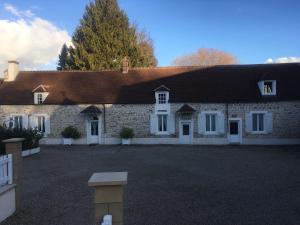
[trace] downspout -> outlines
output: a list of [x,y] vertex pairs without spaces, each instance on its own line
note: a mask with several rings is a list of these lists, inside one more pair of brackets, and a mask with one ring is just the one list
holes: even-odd
[[228,103],[225,103],[225,111],[227,123],[226,124],[226,132],[228,136],[229,128],[229,119],[228,121],[229,117],[228,108]]
[[103,108],[103,126],[104,134],[106,134],[106,108],[105,104],[102,104]]

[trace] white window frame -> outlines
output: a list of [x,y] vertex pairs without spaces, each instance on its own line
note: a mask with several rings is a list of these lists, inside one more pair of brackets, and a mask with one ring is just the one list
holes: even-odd
[[[48,114],[44,113],[35,113],[37,114],[33,114],[31,115],[32,119],[31,117],[31,122],[33,122],[33,124],[30,124],[30,127],[33,129],[38,129],[38,117],[44,117],[45,121],[44,120],[45,132],[43,132],[43,136],[46,137],[51,133],[50,128],[50,120],[49,122],[50,116]],[[48,121],[47,119],[48,117]]]
[[[46,92],[35,92],[34,95],[34,104],[43,104],[43,103],[48,95],[50,93]],[[40,100],[40,96],[42,97]]]
[[[205,132],[203,133],[208,134],[218,134],[217,127],[217,120],[218,112],[205,112]],[[206,128],[208,127],[206,127],[207,121],[207,116],[209,116],[210,124],[210,129],[208,132]],[[215,131],[213,131],[211,130],[212,126],[212,116],[214,116],[215,122]]]
[[15,121],[15,117],[21,117],[22,119],[22,125],[21,125],[23,130],[24,128],[25,130],[24,117],[26,115],[22,114],[12,114],[11,113],[10,118],[12,118],[13,124],[13,129],[17,128],[16,127]]
[[[258,84],[262,95],[267,96],[271,96],[276,95],[276,80],[262,80],[264,81],[260,81]],[[272,84],[272,92],[270,93],[266,93],[265,90],[265,83],[267,82],[271,82]]]
[[[200,132],[199,130],[199,132],[204,134],[205,135],[216,135],[220,134],[219,130],[218,129],[218,117],[221,112],[222,111],[201,111],[201,113],[199,115],[203,114],[204,116],[204,131]],[[213,131],[207,131],[206,128],[206,115],[215,115],[215,129],[217,130]],[[201,122],[199,119],[198,124],[199,128],[201,126]],[[199,116],[198,118],[200,118]]]
[[[155,91],[156,104],[159,105],[165,105],[169,103],[169,92],[167,91],[157,91],[156,93]],[[161,95],[165,95],[165,103],[159,103],[159,96]]]
[[[35,115],[37,120],[37,125],[36,129],[40,132],[44,134],[46,133],[46,116],[44,115]],[[42,120],[44,124],[43,123],[44,129],[44,131],[40,131],[39,128],[39,118],[43,118],[43,120]]]
[[[267,124],[265,124],[265,117],[267,113],[267,111],[252,111],[250,112],[251,116],[251,121],[252,125],[251,123],[252,128],[251,133],[254,134],[265,134],[267,133],[266,128]],[[258,131],[254,131],[253,122],[253,115],[256,114],[263,114],[263,129],[262,131],[256,130]],[[258,123],[259,119],[257,122],[258,127],[259,125],[259,121]]]
[[[169,126],[168,121],[168,116],[170,116],[166,113],[161,113],[156,115],[157,117],[157,134],[169,134],[168,129],[169,131],[168,126]],[[164,119],[163,119],[165,115],[166,123],[166,130],[164,131],[160,131],[159,128],[160,124],[159,123],[159,118],[160,116],[164,116],[162,118],[162,126],[164,122]]]

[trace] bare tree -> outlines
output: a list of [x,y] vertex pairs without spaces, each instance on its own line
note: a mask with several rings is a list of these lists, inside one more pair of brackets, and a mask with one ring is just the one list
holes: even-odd
[[172,65],[177,66],[203,66],[222,65],[233,64],[237,64],[238,62],[235,56],[231,54],[217,49],[209,48],[200,48],[194,53],[193,53],[176,58],[172,63]]

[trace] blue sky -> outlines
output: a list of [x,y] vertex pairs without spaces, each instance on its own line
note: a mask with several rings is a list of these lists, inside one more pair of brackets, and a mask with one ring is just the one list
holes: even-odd
[[[140,28],[144,28],[150,35],[154,41],[155,51],[160,66],[167,66],[178,56],[190,53],[201,47],[216,48],[233,53],[238,59],[240,63],[265,63],[268,58],[276,59],[283,57],[300,57],[300,1],[292,0],[281,1],[253,0],[249,1],[237,0],[220,1],[216,0],[135,0],[119,0],[120,7],[125,10],[131,21],[137,23]],[[71,37],[73,32],[83,14],[85,6],[89,1],[85,0],[59,0],[44,1],[36,0],[1,0],[2,6],[0,10],[0,20],[17,20],[16,16],[9,11],[4,9],[4,4],[9,4],[20,10],[29,10],[37,17],[49,22],[61,30],[66,30]]]

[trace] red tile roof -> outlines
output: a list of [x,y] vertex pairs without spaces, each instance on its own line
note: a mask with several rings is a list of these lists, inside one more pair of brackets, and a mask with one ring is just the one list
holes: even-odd
[[[275,101],[300,100],[300,64],[294,63],[292,64],[272,64],[217,66],[202,68],[198,67],[175,67],[140,69],[131,69],[126,75],[120,71],[105,71],[93,72],[75,71],[65,72],[51,71],[20,72],[15,81],[11,82],[4,82],[0,87],[0,105],[9,104],[15,105],[30,104],[34,103],[32,90],[41,84],[46,85],[49,92],[44,104],[98,104],[102,103],[131,104],[155,103],[154,90],[162,85],[164,85],[170,89],[170,102],[190,103],[197,102],[210,102],[214,103],[229,102],[256,102]],[[277,80],[277,95],[272,97],[264,97],[260,94],[257,83],[259,80]]]

